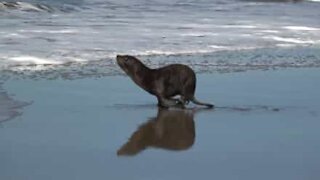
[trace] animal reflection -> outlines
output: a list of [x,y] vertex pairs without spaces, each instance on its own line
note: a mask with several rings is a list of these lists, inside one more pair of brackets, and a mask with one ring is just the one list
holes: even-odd
[[131,136],[127,143],[126,143],[117,151],[117,155],[122,156],[132,156],[136,155],[146,149],[150,147],[171,150],[185,150],[189,148],[194,144],[195,138],[195,133],[194,112],[190,110],[171,110],[159,108],[158,111],[157,117],[152,118],[148,121],[140,126]]

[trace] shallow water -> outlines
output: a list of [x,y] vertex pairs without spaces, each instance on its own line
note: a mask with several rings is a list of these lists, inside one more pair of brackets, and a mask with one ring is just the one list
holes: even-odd
[[15,98],[25,101],[34,101],[31,105],[24,108],[23,116],[0,124],[0,179],[31,180],[46,179],[193,179],[199,178],[222,179],[274,179],[278,180],[289,179],[295,180],[308,179],[317,179],[320,175],[318,170],[320,159],[319,132],[320,100],[318,94],[320,87],[318,83],[320,71],[312,69],[296,69],[277,71],[254,71],[245,73],[211,74],[198,75],[197,98],[215,103],[218,108],[214,110],[158,112],[154,98],[136,87],[128,78],[118,76],[95,79],[66,80],[9,80],[4,86],[10,92],[16,94]]

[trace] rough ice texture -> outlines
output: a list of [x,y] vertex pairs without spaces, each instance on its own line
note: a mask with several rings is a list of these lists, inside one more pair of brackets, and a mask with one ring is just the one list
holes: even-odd
[[[216,72],[220,73],[237,72],[241,72],[251,70],[270,70],[286,68],[315,67],[320,67],[320,50],[316,47],[296,47],[292,48],[269,48],[246,50],[222,51],[211,53],[194,54],[154,55],[138,55],[138,58],[142,60],[146,65],[152,68],[156,68],[175,63],[179,63],[188,65],[195,70],[196,73],[209,73]],[[70,79],[93,78],[97,78],[106,76],[123,75],[124,74],[115,62],[115,58],[107,58],[102,60],[82,62],[72,62],[61,64],[32,65],[26,66],[9,66],[3,69],[0,69],[0,79],[4,80],[9,79]]]
[[[33,69],[29,66],[36,66],[35,69],[62,64],[76,64],[87,61],[89,65],[83,69],[92,69],[90,65],[98,63],[92,61],[102,61],[107,58],[114,58],[116,54],[127,54],[145,56],[164,56],[184,54],[213,54],[217,51],[226,50],[245,50],[255,48],[278,48],[298,46],[320,46],[320,27],[319,23],[320,11],[320,3],[304,1],[300,3],[271,3],[234,0],[205,0],[197,1],[163,0],[148,1],[144,0],[111,0],[107,1],[99,0],[35,0],[13,1],[0,1],[0,70],[9,66],[15,66],[19,68]],[[66,72],[63,67],[63,73],[69,76],[70,72]],[[85,71],[84,74],[93,74]]]

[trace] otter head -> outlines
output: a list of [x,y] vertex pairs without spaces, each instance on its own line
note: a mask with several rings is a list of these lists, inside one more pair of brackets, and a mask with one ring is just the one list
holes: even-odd
[[132,56],[126,55],[117,55],[116,60],[117,58],[117,62],[120,67],[127,75],[131,76],[136,72],[139,67],[139,66],[141,63],[138,59]]

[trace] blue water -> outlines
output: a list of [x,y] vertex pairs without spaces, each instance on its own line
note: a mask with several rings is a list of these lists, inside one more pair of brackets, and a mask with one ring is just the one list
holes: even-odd
[[[150,60],[149,65],[174,62],[168,60],[168,56],[177,56],[183,59],[189,55],[193,55],[196,59],[201,60],[200,55],[208,54],[212,57],[203,61],[184,62],[191,65],[197,63],[205,66],[209,64],[217,66],[221,60],[224,64],[241,65],[261,65],[273,66],[280,63],[290,64],[294,66],[315,66],[319,63],[320,25],[320,3],[312,1],[302,1],[297,3],[273,1],[217,0],[190,0],[186,1],[174,0],[137,0],[133,1],[125,0],[78,0],[67,0],[61,1],[45,0],[37,1],[14,2],[10,1],[0,3],[0,71],[9,71],[18,72],[27,70],[33,72],[50,68],[51,72],[56,70],[59,65],[64,64],[63,68],[72,64],[64,73],[74,72],[85,64],[92,63],[99,61],[98,65],[92,65],[91,70],[106,64],[111,68],[115,68],[114,62],[108,63],[118,54],[126,54],[137,55]],[[257,53],[256,49],[267,49],[266,51],[261,50]],[[218,51],[220,59],[215,58]],[[246,62],[237,62],[243,58]]]
[[[315,69],[300,69],[277,71],[238,73],[232,73],[217,75],[203,74],[198,76],[197,97],[216,104],[219,107],[214,110],[196,112],[191,118],[185,111],[176,113],[181,117],[176,119],[169,113],[162,116],[157,112],[156,99],[138,88],[125,77],[105,77],[96,81],[88,78],[71,81],[59,80],[50,81],[44,80],[37,81],[31,80],[10,81],[5,84],[5,89],[16,94],[16,98],[28,101],[34,100],[33,104],[25,108],[22,117],[0,123],[0,180],[36,180],[51,179],[66,180],[111,179],[120,180],[124,179],[139,180],[143,179],[176,180],[212,179],[227,180],[233,179],[244,180],[319,180],[320,155],[319,132],[320,101],[319,70]],[[120,149],[124,152],[131,152],[131,156],[118,156]],[[123,151],[123,146],[131,141],[133,145]],[[279,111],[268,110],[268,107],[279,108]],[[162,147],[151,142],[162,142]],[[182,147],[174,151],[172,147]]]

